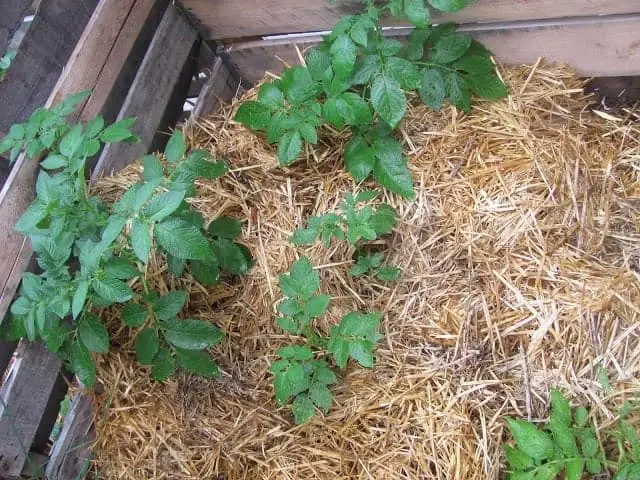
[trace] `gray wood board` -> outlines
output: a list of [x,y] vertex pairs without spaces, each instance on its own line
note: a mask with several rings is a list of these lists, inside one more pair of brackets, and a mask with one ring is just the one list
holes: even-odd
[[24,122],[36,108],[43,106],[47,100],[72,52],[90,18],[98,0],[42,0],[33,22],[20,46],[18,53],[4,81],[0,83],[0,132],[6,133],[12,124]]
[[0,478],[19,476],[25,464],[32,443],[34,439],[47,405],[48,400],[56,384],[57,376],[61,362],[55,354],[48,352],[41,342],[31,343],[24,342],[19,347],[15,362],[6,380],[0,389]]
[[2,7],[2,15],[0,15],[0,57],[4,55],[8,48],[12,37],[19,28],[28,12],[34,0],[4,0]]
[[[269,35],[328,30],[345,14],[362,12],[362,0],[342,0],[335,2],[320,0],[181,0],[182,4],[198,19],[206,38],[221,39],[236,39]],[[457,23],[495,22],[547,19],[577,16],[591,16],[630,13],[640,13],[640,0],[476,0],[467,7],[458,12],[451,14],[434,13],[433,22],[453,21]],[[392,21],[387,24],[399,24]]]
[[[567,64],[575,68],[578,73],[585,76],[607,76],[640,75],[640,14],[634,14],[525,22],[508,22],[493,24],[462,25],[459,30],[469,33],[489,47],[500,62],[507,64],[532,64],[541,56],[550,62]],[[278,75],[285,67],[283,61],[292,66],[299,63],[296,46],[302,51],[316,44],[322,39],[318,36],[302,37],[271,40],[260,40],[230,44],[218,52],[225,57],[244,82],[251,84],[261,80],[267,70]],[[406,36],[412,29],[403,29],[392,32],[394,36]]]
[[122,143],[106,145],[96,165],[94,175],[107,174],[113,171],[117,171],[147,153],[162,122],[168,106],[187,64],[192,59],[192,52],[198,38],[197,33],[180,11],[172,5],[166,12],[146,54],[117,119],[132,117],[139,119],[133,129],[142,141],[134,145]]

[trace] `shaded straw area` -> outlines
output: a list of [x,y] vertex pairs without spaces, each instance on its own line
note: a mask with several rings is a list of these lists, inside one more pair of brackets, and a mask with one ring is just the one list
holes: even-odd
[[[228,334],[223,344],[212,351],[224,371],[220,378],[209,380],[181,374],[164,384],[150,382],[148,372],[135,364],[130,330],[119,325],[117,312],[105,312],[119,345],[99,364],[98,376],[106,386],[97,419],[96,468],[99,478],[236,479],[401,479],[496,479],[504,466],[500,445],[507,438],[503,415],[544,419],[549,389],[557,385],[576,401],[592,404],[601,429],[612,423],[617,407],[640,391],[640,273],[640,126],[630,111],[626,120],[588,111],[582,81],[566,69],[539,65],[502,70],[512,95],[501,102],[478,102],[469,116],[448,107],[436,114],[413,100],[400,131],[418,192],[415,202],[384,194],[400,215],[397,229],[374,246],[405,271],[399,281],[387,284],[347,275],[355,251],[342,242],[303,248],[294,247],[287,238],[308,216],[336,210],[345,193],[374,184],[356,186],[343,167],[341,153],[347,136],[324,129],[318,147],[306,149],[305,158],[287,169],[277,167],[274,149],[231,119],[238,103],[188,129],[189,144],[225,158],[232,171],[220,181],[200,183],[194,206],[209,219],[226,214],[245,221],[242,240],[256,256],[256,265],[245,278],[230,278],[213,288],[204,288],[188,277],[178,284],[160,258],[149,266],[150,281],[161,289],[188,288],[188,315],[213,321]],[[288,409],[276,409],[268,368],[277,348],[292,340],[274,325],[279,298],[278,275],[302,254],[309,256],[321,275],[322,290],[334,297],[329,312],[316,323],[325,332],[349,310],[381,310],[383,339],[376,353],[376,368],[369,370],[350,365],[333,391],[336,400],[327,417],[319,414],[308,424],[295,427]],[[138,166],[98,182],[95,189],[112,199],[137,178]],[[614,390],[608,394],[598,381],[600,366],[604,366]]]

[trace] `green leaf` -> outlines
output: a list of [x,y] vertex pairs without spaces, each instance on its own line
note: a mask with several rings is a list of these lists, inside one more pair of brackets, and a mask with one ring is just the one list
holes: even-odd
[[298,327],[291,318],[285,317],[281,317],[276,320],[276,324],[282,329],[288,333],[297,334],[298,330]]
[[487,56],[472,54],[470,49],[464,56],[454,62],[452,65],[455,69],[461,70],[474,75],[486,74],[494,72],[495,67],[490,58]]
[[228,166],[223,162],[214,162],[210,161],[210,156],[209,152],[202,150],[194,150],[188,155],[186,164],[187,172],[197,178],[203,178],[211,180],[214,180],[222,176],[228,172]]
[[154,233],[155,238],[159,245],[176,258],[196,260],[208,260],[212,258],[213,253],[207,240],[198,228],[192,225],[184,220],[175,218],[169,218],[156,225]]
[[100,138],[103,143],[114,143],[124,141],[135,141],[137,138],[131,129],[137,119],[134,118],[127,118],[114,123],[102,131]]
[[380,116],[391,128],[395,128],[404,116],[406,111],[406,97],[401,89],[398,81],[380,74],[373,82],[371,89],[371,102],[375,110]]
[[447,94],[451,102],[459,109],[465,112],[469,112],[471,108],[471,99],[469,90],[462,76],[456,73],[449,72],[446,79],[447,87]]
[[548,427],[557,446],[559,446],[563,452],[568,457],[574,457],[578,455],[578,450],[575,438],[569,426],[559,421],[554,421],[552,417],[552,421],[549,423]]
[[421,76],[417,66],[404,58],[396,57],[388,57],[385,62],[385,75],[397,81],[404,90],[414,90],[419,88],[421,84]]
[[328,51],[315,47],[309,50],[306,56],[306,65],[311,76],[314,81],[321,81],[327,69],[331,67],[331,57]]
[[83,309],[88,295],[89,283],[87,279],[83,279],[78,282],[76,290],[74,293],[72,304],[72,316],[74,320],[79,316]]
[[235,243],[230,240],[222,238],[219,238],[212,243],[217,258],[222,269],[230,273],[238,275],[245,274],[249,269],[249,264],[239,244]]
[[183,308],[186,301],[186,292],[179,290],[172,290],[165,295],[154,298],[151,303],[152,311],[158,320],[167,320],[176,316]]
[[574,417],[575,421],[576,426],[584,427],[587,423],[589,414],[588,410],[584,407],[580,406],[575,411]]
[[299,130],[288,131],[281,137],[278,149],[278,156],[281,166],[289,166],[297,159],[301,151],[302,145],[302,139]]
[[217,327],[210,323],[202,320],[190,319],[183,320],[171,319],[162,323],[162,327],[165,339],[174,346],[188,350],[200,350],[211,347],[218,344],[223,340],[224,336],[223,332]]
[[163,166],[156,156],[156,155],[151,154],[145,156],[140,160],[143,168],[142,176],[145,181],[151,181],[163,178],[164,174]]
[[180,206],[185,197],[185,191],[175,190],[162,193],[153,197],[145,209],[144,213],[148,216],[150,221],[157,222],[163,220],[167,217],[175,212]]
[[161,348],[153,360],[152,365],[152,376],[155,381],[164,381],[174,374],[176,369],[175,360],[171,355],[170,351],[165,348]]
[[471,3],[472,0],[428,0],[433,7],[442,11],[448,12],[452,12],[460,10],[464,8]]
[[453,34],[449,34],[439,38],[435,44],[430,57],[431,61],[441,64],[445,64],[450,63],[462,57],[469,49],[471,45],[472,39],[469,35]]
[[351,312],[343,317],[340,324],[331,328],[330,337],[328,344],[327,349],[334,357],[335,362],[341,368],[345,368],[349,356],[365,367],[369,367],[373,366],[373,351],[377,342],[382,338],[378,332],[380,320],[380,314],[376,312],[371,313]]
[[135,196],[132,202],[131,207],[134,212],[138,212],[151,198],[155,191],[161,183],[161,179],[155,179],[151,181],[141,184],[135,185]]
[[151,365],[160,348],[157,330],[154,328],[147,327],[139,332],[136,338],[135,348],[137,361],[142,365]]
[[190,265],[191,272],[196,279],[202,284],[206,286],[212,286],[218,283],[220,275],[220,270],[217,262],[212,262],[192,261]]
[[305,346],[293,345],[287,345],[287,346],[279,348],[276,353],[279,357],[287,359],[293,359],[303,361],[312,359],[314,355],[312,350]]
[[308,421],[314,416],[315,410],[313,403],[307,395],[298,395],[295,399],[292,405],[292,411],[296,424],[302,424]]
[[308,70],[304,67],[298,66],[286,70],[282,77],[280,85],[282,88],[288,101],[294,105],[299,105],[315,97],[318,90],[318,86],[313,80]]
[[109,248],[114,241],[117,240],[120,235],[126,224],[127,219],[121,216],[114,215],[109,217],[108,222],[105,228],[102,233],[99,248],[104,249]]
[[253,130],[262,130],[266,128],[271,118],[271,113],[268,107],[265,105],[256,101],[246,101],[240,105],[234,119],[238,122]]
[[581,480],[584,471],[585,463],[584,459],[578,458],[567,460],[565,467],[565,480]]
[[37,229],[37,225],[48,216],[48,211],[47,207],[43,202],[36,198],[34,201],[21,216],[15,226],[15,230],[22,233],[27,234]]
[[277,405],[282,406],[292,396],[297,394],[305,390],[309,387],[309,376],[305,372],[301,364],[290,361],[283,365],[284,369],[275,373],[274,382],[274,387]]
[[373,120],[371,111],[366,101],[364,100],[358,95],[352,92],[344,92],[336,98],[335,108],[337,113],[344,122],[350,125],[359,126],[369,125]]
[[303,308],[297,300],[292,298],[289,298],[284,300],[278,305],[277,310],[284,315],[292,316],[302,312]]
[[402,146],[397,140],[390,138],[380,138],[375,141],[373,145],[373,152],[377,160],[374,169],[374,176],[379,183],[393,192],[397,193],[407,198],[411,199],[415,197],[412,178],[406,164],[406,160],[402,152]]
[[568,401],[559,390],[553,389],[550,394],[551,406],[551,422],[562,424],[568,427],[571,423],[572,417],[570,405]]
[[124,307],[122,311],[121,318],[122,322],[126,325],[130,327],[139,327],[144,324],[148,317],[149,312],[147,307],[143,305],[131,302],[128,302]]
[[585,457],[591,457],[595,456],[598,450],[599,446],[598,440],[595,435],[591,429],[585,429],[577,432],[580,441],[581,447],[582,452]]
[[408,38],[406,54],[405,53],[406,58],[412,61],[417,61],[422,59],[424,55],[424,44],[429,38],[431,34],[431,27],[425,28],[416,28],[410,33]]
[[132,248],[135,254],[142,262],[146,264],[148,260],[151,248],[151,234],[150,236],[148,225],[137,219],[133,220],[130,238]]
[[138,270],[129,260],[121,257],[113,257],[107,261],[107,262],[104,266],[104,270],[107,276],[114,277],[123,280],[127,280],[137,276],[141,273]]
[[382,202],[377,208],[369,220],[369,224],[373,229],[378,237],[390,233],[396,225],[396,213],[392,206]]
[[493,73],[486,73],[484,74],[467,75],[465,78],[466,83],[472,92],[482,98],[492,100],[497,100],[505,97],[509,94],[506,85],[502,82],[498,76]]
[[133,297],[133,292],[129,286],[117,278],[111,277],[105,277],[103,278],[96,278],[92,285],[95,292],[101,297],[110,302],[123,303],[127,301]]
[[74,372],[82,383],[85,388],[90,388],[94,385],[96,372],[96,368],[95,363],[90,353],[83,344],[82,344],[77,340],[71,343],[69,359],[71,367]]
[[403,44],[399,40],[383,37],[379,43],[378,51],[381,55],[385,57],[389,57],[398,54],[403,48]]
[[327,309],[331,299],[330,295],[322,294],[313,297],[306,302],[304,310],[305,315],[310,318],[320,317]]
[[173,164],[177,163],[182,160],[186,152],[186,141],[184,135],[181,130],[176,130],[171,136],[168,141],[164,153],[166,158],[168,162]]
[[383,281],[389,282],[397,280],[402,274],[402,269],[398,267],[387,266],[379,269],[376,274],[377,278]]
[[429,12],[424,3],[424,0],[404,0],[404,13],[410,23],[423,28],[427,27],[430,17]]
[[314,404],[319,408],[326,414],[331,406],[333,401],[333,397],[331,393],[324,383],[313,383],[309,391],[309,397]]
[[207,230],[213,236],[232,240],[241,235],[242,229],[241,223],[237,220],[233,218],[225,216],[220,216],[211,222]]
[[64,136],[60,142],[59,146],[59,150],[61,154],[68,158],[70,158],[74,156],[81,145],[83,141],[82,124],[77,124]]
[[59,103],[53,107],[52,111],[61,116],[66,116],[70,114],[75,110],[77,105],[90,97],[92,91],[84,91],[82,92],[76,93],[69,96]]
[[[587,458],[586,461],[586,468],[589,473],[593,474],[597,474],[601,473],[601,464],[599,460],[594,458]],[[635,474],[638,475],[639,471]],[[636,475],[634,478],[638,478]]]
[[373,150],[368,145],[363,136],[355,136],[346,144],[344,154],[345,166],[354,179],[358,182],[362,181],[368,177],[373,170],[376,160],[373,154]]
[[422,69],[422,82],[419,91],[420,96],[424,104],[437,111],[442,107],[446,96],[446,87],[445,80],[438,70],[434,69]]
[[78,324],[78,335],[82,343],[89,351],[106,354],[109,350],[109,334],[99,318],[97,316],[90,313],[86,313]]
[[300,127],[299,131],[302,138],[309,143],[316,145],[318,140],[316,128],[312,125],[308,123],[302,123]]
[[366,55],[361,63],[357,64],[352,80],[354,85],[361,85],[370,83],[375,76],[379,74],[382,69],[382,63],[378,55]]
[[301,297],[307,299],[320,288],[320,281],[318,273],[314,271],[310,261],[308,257],[302,257],[292,265],[288,274],[280,275],[280,286],[285,295],[292,298]]
[[41,162],[41,167],[50,170],[66,167],[68,164],[68,160],[64,156],[56,154],[50,154],[46,159]]
[[313,245],[316,241],[319,234],[318,230],[313,228],[302,228],[296,230],[291,237],[290,240],[294,245],[302,246],[305,245]]
[[338,36],[338,37],[333,43],[330,49],[333,69],[336,75],[340,78],[346,78],[351,75],[354,69],[357,56],[357,47],[353,40],[346,33]]
[[554,453],[554,444],[550,437],[544,432],[536,428],[536,426],[524,420],[515,420],[507,417],[506,420],[513,437],[521,451],[535,460],[539,461],[552,457]]
[[171,274],[177,277],[181,276],[183,272],[187,262],[185,259],[178,259],[169,254],[166,255],[168,268]]
[[277,110],[280,107],[284,105],[284,95],[280,89],[273,83],[264,83],[260,88],[258,92],[258,99],[261,104],[273,110]]
[[219,375],[219,367],[205,351],[194,351],[176,348],[176,358],[180,367],[191,373],[207,377],[215,377]]
[[505,445],[504,448],[505,453],[508,463],[509,468],[515,470],[525,470],[534,466],[533,459],[528,455],[523,452],[508,445]]

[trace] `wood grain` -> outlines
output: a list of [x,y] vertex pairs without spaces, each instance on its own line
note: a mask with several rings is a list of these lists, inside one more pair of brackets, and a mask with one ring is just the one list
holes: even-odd
[[[182,0],[182,4],[200,21],[204,33],[208,38],[223,39],[323,30],[330,29],[343,14],[358,12],[362,4],[359,0],[339,0],[335,6],[324,0]],[[453,21],[460,23],[491,22],[555,18],[577,16],[588,16],[627,13],[640,13],[640,0],[477,0],[474,4],[454,14],[434,15],[434,22]]]
[[23,469],[30,447],[48,403],[49,398],[57,380],[57,373],[61,365],[61,360],[55,354],[48,352],[41,342],[34,343],[22,343],[19,348],[16,359],[6,380],[0,389],[0,478],[18,477]]
[[140,143],[132,145],[124,143],[110,144],[105,147],[97,163],[94,174],[98,175],[119,170],[136,159],[146,154],[160,125],[175,88],[180,81],[185,66],[189,60],[195,60],[190,56],[198,38],[197,33],[181,12],[171,5],[167,10],[146,54],[117,119],[133,117],[139,118],[133,129],[141,139]]
[[[583,76],[609,76],[640,75],[640,14],[635,14],[530,22],[510,22],[487,25],[482,24],[461,26],[460,30],[468,32],[491,49],[498,60],[506,64],[520,64],[533,63],[541,56],[548,61],[571,65]],[[260,80],[266,71],[278,74],[284,69],[283,61],[290,65],[299,63],[296,46],[302,50],[316,44],[322,39],[318,36],[297,39],[261,40],[231,44],[220,51],[244,82],[252,84]],[[409,34],[410,28],[394,32],[399,36]]]
[[64,420],[60,436],[53,446],[45,472],[47,480],[62,480],[82,478],[82,473],[86,468],[91,454],[90,447],[96,437],[92,427],[94,414],[93,397],[80,393],[73,397],[69,411]]
[[0,83],[0,132],[6,132],[12,124],[25,121],[35,109],[45,104],[72,52],[90,18],[98,0],[87,0],[80,2],[76,0],[42,0],[34,20],[23,41],[4,81]]
[[14,34],[19,28],[24,18],[27,14],[32,4],[32,0],[11,0],[7,2],[3,2],[2,9],[2,15],[0,15],[0,57],[4,55],[8,48],[11,39]]
[[198,118],[207,116],[215,111],[220,102],[226,102],[231,100],[238,90],[239,86],[239,81],[229,70],[222,58],[217,57],[214,62],[207,80],[200,92],[195,105],[191,113],[190,122],[195,122]]

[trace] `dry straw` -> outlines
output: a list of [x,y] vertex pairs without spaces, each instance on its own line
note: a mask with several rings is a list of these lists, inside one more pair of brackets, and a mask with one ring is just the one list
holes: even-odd
[[[602,117],[589,111],[581,80],[565,69],[539,65],[503,70],[512,95],[502,102],[479,102],[468,116],[449,108],[435,114],[414,101],[400,130],[415,180],[417,199],[411,202],[385,195],[401,214],[397,230],[379,243],[391,262],[405,268],[400,281],[386,285],[347,276],[353,250],[340,243],[303,249],[292,246],[287,238],[308,216],[336,209],[343,195],[356,187],[342,166],[341,153],[346,136],[324,130],[319,146],[306,149],[306,157],[288,169],[277,168],[274,149],[231,119],[238,102],[187,131],[189,143],[226,159],[232,170],[222,181],[202,182],[194,205],[209,219],[224,213],[245,221],[243,239],[258,260],[247,278],[231,279],[210,290],[190,280],[172,280],[160,259],[149,267],[151,279],[160,289],[188,288],[188,315],[211,320],[227,331],[226,341],[212,352],[224,369],[220,379],[209,380],[180,374],[162,385],[150,381],[147,370],[135,364],[130,331],[118,325],[117,312],[107,312],[119,345],[100,363],[98,374],[106,390],[98,399],[96,458],[97,477],[112,479],[312,479],[496,479],[503,466],[500,444],[507,438],[503,415],[544,419],[549,389],[557,385],[576,401],[593,404],[600,427],[611,422],[618,406],[638,393],[640,362],[640,128],[631,111]],[[268,367],[278,347],[291,340],[274,326],[275,310],[280,294],[277,278],[301,254],[309,255],[320,272],[323,290],[334,297],[330,312],[318,322],[325,330],[350,309],[378,309],[384,313],[382,342],[373,371],[350,366],[335,391],[335,404],[328,415],[296,428],[287,409],[276,410]],[[99,181],[94,188],[109,199],[137,180],[138,166]],[[608,373],[614,393],[605,392],[598,380],[601,365]]]

